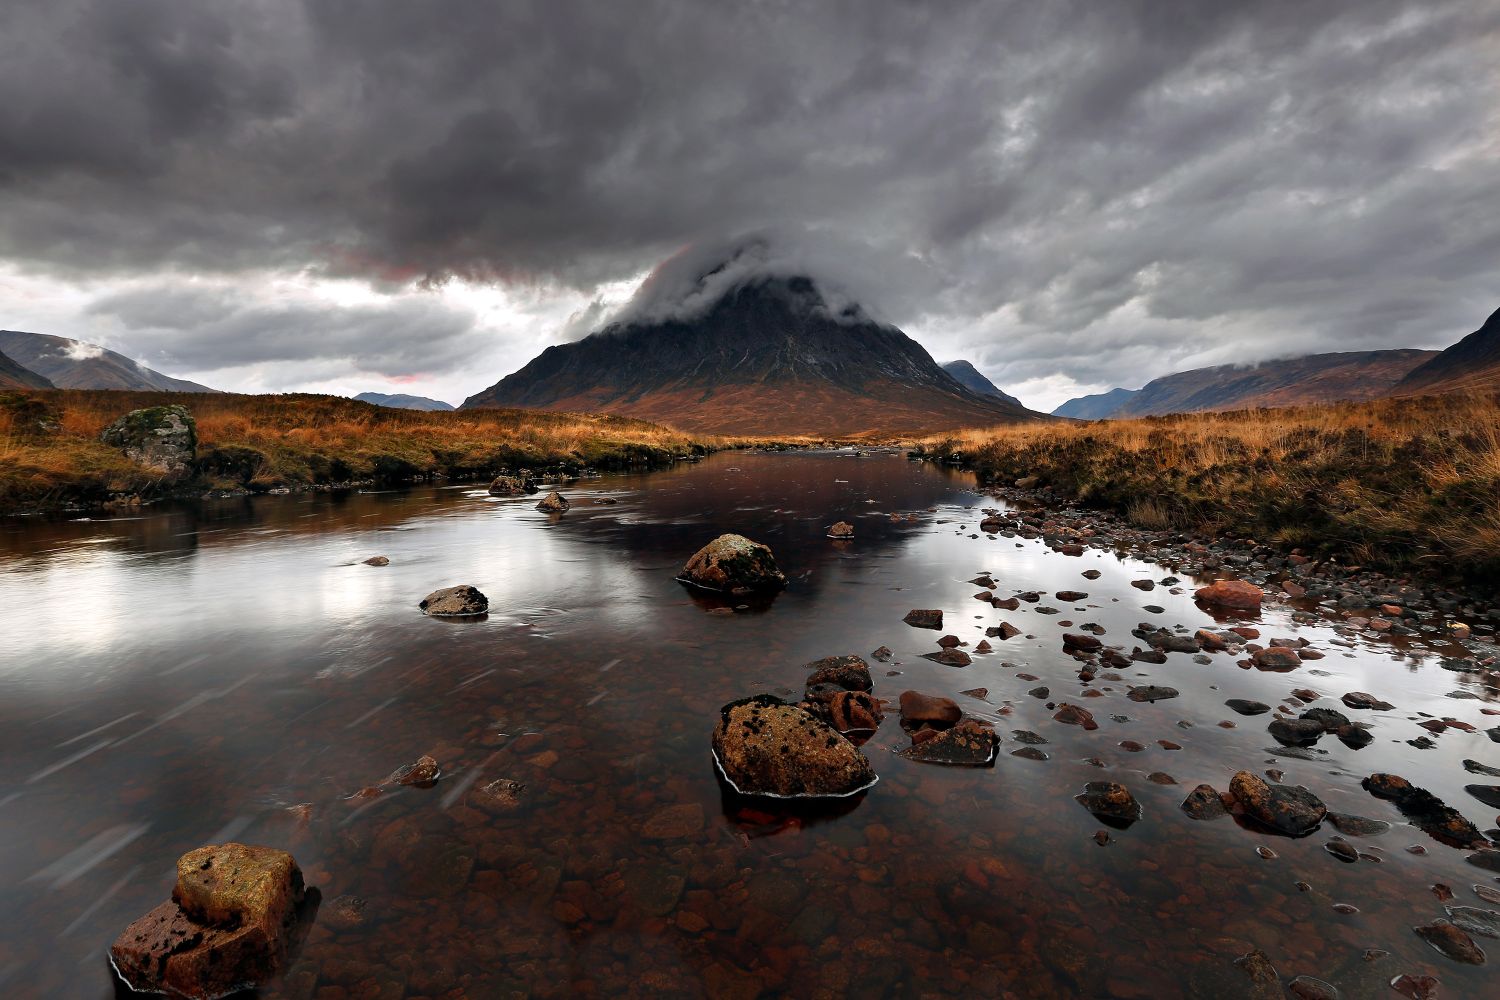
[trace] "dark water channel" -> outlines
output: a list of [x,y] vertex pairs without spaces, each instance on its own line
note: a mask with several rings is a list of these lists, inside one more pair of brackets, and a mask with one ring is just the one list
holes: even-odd
[[[1500,941],[1482,968],[1443,958],[1410,930],[1444,914],[1432,884],[1450,885],[1459,904],[1485,907],[1470,887],[1498,883],[1358,786],[1371,771],[1395,771],[1430,789],[1486,830],[1495,816],[1464,793],[1464,757],[1500,764],[1487,736],[1448,730],[1430,751],[1409,746],[1424,712],[1490,728],[1486,697],[1449,698],[1464,682],[1429,655],[1372,638],[1341,648],[1329,624],[1296,625],[1279,605],[1247,620],[1271,636],[1305,636],[1328,655],[1286,675],[1240,669],[1228,655],[1135,665],[1087,701],[1060,634],[1094,622],[1129,652],[1137,623],[1212,625],[1187,591],[1142,593],[1128,584],[1169,570],[1096,550],[1071,559],[1032,541],[972,536],[986,498],[966,476],[888,456],[728,454],[652,476],[612,476],[564,486],[575,507],[560,518],[465,487],[371,494],[264,497],[85,520],[0,521],[0,996],[105,998],[114,992],[104,953],[123,926],[169,896],[177,855],[227,838],[290,849],[325,903],[292,973],[266,997],[803,996],[1229,997],[1249,994],[1233,958],[1259,946],[1284,976],[1314,975],[1353,997],[1396,996],[1386,984],[1401,973],[1438,977],[1445,997],[1493,996]],[[872,667],[878,695],[894,701],[905,688],[954,697],[1005,737],[995,767],[973,770],[920,765],[890,752],[908,744],[892,711],[866,749],[882,781],[836,816],[745,812],[722,796],[708,742],[720,705],[753,692],[800,693],[807,660],[887,645],[895,659]],[[1347,865],[1325,851],[1331,827],[1299,840],[1184,815],[1178,803],[1200,781],[1223,790],[1237,769],[1281,768],[1336,810],[1390,821],[1390,832],[1353,841],[1370,859]],[[1261,718],[1235,716],[1225,698],[1279,702],[1303,686],[1329,697],[1369,690],[1398,708],[1368,714],[1376,741],[1357,752],[1326,738],[1309,760],[1278,749]],[[792,583],[767,609],[734,613],[672,580],[693,550],[728,529],[770,543]],[[940,634],[901,623],[910,608],[944,608],[947,631],[973,644],[1003,619],[1024,631],[961,670],[920,659]],[[1124,782],[1144,807],[1144,819],[1098,846],[1099,824],[1072,796],[1096,779]],[[485,621],[424,619],[415,603],[431,589],[473,583],[492,600]],[[441,761],[441,782],[361,800],[349,796],[426,753]],[[987,570],[1007,593],[1044,592],[1012,613],[973,600],[972,577]],[[502,777],[525,783],[513,812],[476,808],[474,789]],[[1093,733],[1052,721],[1048,700],[1085,704],[1101,723]],[[1174,685],[1182,697],[1149,705],[1126,700],[1127,682]],[[367,901],[363,925],[330,919],[329,901],[348,893]],[[1043,735],[1046,761],[1014,757],[1013,729]],[[829,542],[825,527],[842,518],[857,526],[854,543]],[[1059,604],[1057,590],[1087,591],[1087,599]]]

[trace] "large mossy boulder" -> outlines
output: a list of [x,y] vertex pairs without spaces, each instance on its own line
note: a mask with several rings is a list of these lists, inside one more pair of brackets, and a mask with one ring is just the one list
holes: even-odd
[[737,593],[778,590],[786,586],[786,576],[779,570],[770,547],[737,534],[729,533],[720,536],[702,548],[689,559],[678,579],[709,590]]
[[134,410],[117,419],[102,432],[100,439],[104,444],[120,449],[128,458],[148,468],[175,477],[191,474],[196,459],[197,441],[195,421],[185,406],[169,405]]
[[724,777],[739,794],[785,798],[848,797],[873,785],[877,778],[869,761],[855,745],[831,727],[803,709],[764,693],[725,704],[712,737],[713,754]]
[[282,971],[298,936],[299,915],[306,895],[301,871],[290,854],[273,848],[228,843],[195,849],[178,859],[178,880],[171,898],[128,926],[109,951],[116,969],[133,990],[200,999],[226,996],[269,980]]

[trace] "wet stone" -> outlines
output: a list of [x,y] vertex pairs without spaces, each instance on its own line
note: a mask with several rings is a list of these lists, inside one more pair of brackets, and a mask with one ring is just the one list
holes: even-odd
[[1140,819],[1142,813],[1140,805],[1126,787],[1114,782],[1089,782],[1075,799],[1097,818],[1111,825],[1127,827]]
[[1219,818],[1227,814],[1220,793],[1208,784],[1200,784],[1188,794],[1181,805],[1182,810],[1194,820],[1210,820]]
[[1352,836],[1375,836],[1385,833],[1391,828],[1391,824],[1383,821],[1371,819],[1354,815],[1329,812],[1327,817],[1331,824],[1341,833]]
[[934,609],[913,609],[906,614],[903,619],[904,623],[912,627],[939,630],[943,627],[943,611]]
[[1264,714],[1270,711],[1270,706],[1261,702],[1244,699],[1234,698],[1226,701],[1226,706],[1241,715],[1250,716]]
[[1500,939],[1500,911],[1460,905],[1445,907],[1451,921],[1467,933],[1493,939]]
[[1322,802],[1311,792],[1303,788],[1278,784],[1270,785],[1250,772],[1242,771],[1236,774],[1230,783],[1230,793],[1246,815],[1266,826],[1290,836],[1302,836],[1312,832],[1320,825],[1327,811]]
[[1063,724],[1080,726],[1087,731],[1098,730],[1098,725],[1093,716],[1088,710],[1069,703],[1064,703],[1058,707],[1053,717],[1054,720]]
[[1385,711],[1392,710],[1394,706],[1367,693],[1358,691],[1345,694],[1341,700],[1348,707],[1354,709]]
[[898,755],[919,762],[953,766],[990,766],[997,756],[999,739],[992,730],[973,720],[964,720],[952,728],[944,731],[935,737],[899,751]]
[[784,796],[845,796],[870,786],[877,780],[867,758],[844,737],[805,710],[768,695],[757,695],[724,705],[713,735],[713,748],[723,774],[741,794]]
[[1325,844],[1324,849],[1330,854],[1341,861],[1348,863],[1355,863],[1358,859],[1358,850],[1342,839],[1334,839]]
[[1485,963],[1485,953],[1467,932],[1445,919],[1439,919],[1427,924],[1413,927],[1414,932],[1441,954],[1450,959],[1464,964],[1481,965]]
[[956,648],[948,648],[935,653],[922,654],[924,658],[944,665],[956,667],[964,667],[970,665],[972,661],[970,656],[963,651]]
[[1482,803],[1492,808],[1500,809],[1500,785],[1490,785],[1470,784],[1465,786],[1465,791]]
[[1172,687],[1155,685],[1148,685],[1137,687],[1132,687],[1127,696],[1132,701],[1139,703],[1152,703],[1159,701],[1172,699],[1179,696],[1178,690]]
[[1010,756],[1036,761],[1045,761],[1050,759],[1047,753],[1033,746],[1025,746],[1011,751]]
[[1308,976],[1303,975],[1295,978],[1288,983],[1287,988],[1288,994],[1298,1000],[1339,1000],[1340,995],[1339,991],[1329,984],[1321,980]]
[[489,605],[487,597],[475,587],[468,585],[460,585],[433,591],[419,603],[419,608],[427,615],[437,617],[459,617],[474,616],[486,613]]
[[1399,810],[1411,823],[1441,842],[1455,847],[1470,847],[1483,845],[1484,839],[1477,829],[1459,813],[1426,790],[1414,786],[1400,776],[1377,772],[1362,780],[1361,785],[1375,797],[1394,802]]

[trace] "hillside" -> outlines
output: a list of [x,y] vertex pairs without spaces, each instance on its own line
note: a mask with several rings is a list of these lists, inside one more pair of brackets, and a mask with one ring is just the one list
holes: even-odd
[[456,408],[446,402],[426,397],[404,394],[385,394],[374,392],[363,392],[353,397],[355,400],[385,407],[434,412],[451,411]]
[[1265,407],[1282,407],[1374,399],[1386,395],[1413,369],[1434,356],[1436,352],[1406,349],[1394,350],[1328,353],[1269,361],[1252,366],[1227,365],[1179,372],[1150,381],[1136,393],[1123,396],[1129,390],[1115,390],[1123,400],[1119,407],[1102,414],[1103,402],[1114,393],[1071,400],[1053,412],[1066,416],[1079,416],[1077,411],[1087,407],[1099,417],[1122,418],[1192,412],[1206,412]]
[[58,336],[14,331],[0,331],[0,350],[28,369],[45,377],[57,388],[182,392],[212,392],[216,390],[188,381],[166,376],[113,351],[91,344]]
[[1409,372],[1393,389],[1394,395],[1406,395],[1463,391],[1500,391],[1500,309],[1496,309],[1480,328]]
[[45,377],[19,364],[0,351],[0,389],[33,388],[53,388],[52,383]]
[[1045,418],[1013,403],[978,395],[945,373],[922,347],[897,328],[872,321],[856,304],[833,309],[812,278],[758,277],[728,288],[694,314],[619,322],[576,343],[549,347],[525,367],[465,401],[462,408],[509,406],[611,413],[658,421],[693,432],[763,436],[804,435],[914,434],[967,425],[986,425]]
[[998,388],[971,363],[966,360],[956,360],[945,363],[940,367],[962,385],[981,396],[996,398],[1018,406],[1024,406],[1020,400]]
[[1141,391],[1122,388],[1115,388],[1105,393],[1087,395],[1071,399],[1052,410],[1053,415],[1078,419],[1093,420],[1111,417]]

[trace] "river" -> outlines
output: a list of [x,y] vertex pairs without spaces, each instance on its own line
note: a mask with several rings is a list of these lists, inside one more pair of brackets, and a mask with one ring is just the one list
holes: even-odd
[[[884,453],[725,454],[651,475],[613,475],[561,485],[574,507],[558,517],[471,486],[247,498],[78,518],[0,520],[0,994],[97,998],[115,995],[106,949],[127,923],[168,897],[181,852],[229,839],[290,849],[324,902],[293,970],[264,997],[807,996],[1225,997],[1249,994],[1235,957],[1260,947],[1284,977],[1317,976],[1352,997],[1388,995],[1393,976],[1432,974],[1456,998],[1495,990],[1489,972],[1442,957],[1410,930],[1445,914],[1433,884],[1451,886],[1454,904],[1486,907],[1470,887],[1500,884],[1358,786],[1371,771],[1403,773],[1488,829],[1496,817],[1465,794],[1464,757],[1500,764],[1486,735],[1449,729],[1429,751],[1411,747],[1425,713],[1488,728],[1491,693],[1440,667],[1435,650],[1293,618],[1281,604],[1242,620],[1270,636],[1303,637],[1328,655],[1287,674],[1241,669],[1228,654],[1134,664],[1087,701],[1060,634],[1091,622],[1129,653],[1137,624],[1216,626],[1192,598],[1192,581],[1143,593],[1129,582],[1167,577],[1170,568],[1097,549],[1069,558],[1034,540],[977,534],[978,508],[1001,507],[966,475]],[[888,646],[894,657],[870,666],[888,717],[865,749],[882,780],[866,794],[827,813],[749,809],[722,791],[708,749],[719,706],[752,693],[799,696],[809,660]],[[1365,856],[1349,865],[1325,851],[1332,827],[1294,841],[1232,819],[1193,821],[1178,806],[1200,781],[1222,790],[1241,768],[1307,785],[1334,810],[1392,822],[1384,835],[1349,839]],[[1316,753],[1289,752],[1223,702],[1238,697],[1277,705],[1305,686],[1328,697],[1368,690],[1398,707],[1362,714],[1376,740],[1357,752],[1325,737]],[[906,688],[954,698],[1004,737],[993,768],[946,768],[908,761],[894,703]],[[695,549],[727,530],[770,544],[790,583],[771,603],[745,608],[685,589],[673,576]],[[940,634],[902,624],[911,608],[943,608],[946,631],[972,646],[1003,619],[1023,631],[961,669],[921,659]],[[1142,805],[1143,819],[1099,845],[1100,822],[1073,799],[1087,781],[1121,781]],[[492,602],[485,620],[435,621],[416,609],[428,591],[465,582]],[[443,767],[437,785],[350,797],[426,753]],[[1037,590],[1043,599],[1003,612],[973,599],[976,574],[991,573],[1000,595]],[[474,791],[499,778],[524,784],[511,812],[478,808]],[[1049,703],[1085,704],[1101,724],[1094,732],[1053,722]],[[1148,704],[1125,699],[1129,684],[1173,685],[1182,697]],[[352,893],[365,901],[363,923],[332,919],[331,901]],[[1040,734],[1045,761],[1015,756],[1018,729]],[[856,526],[852,543],[824,537],[837,519]]]

